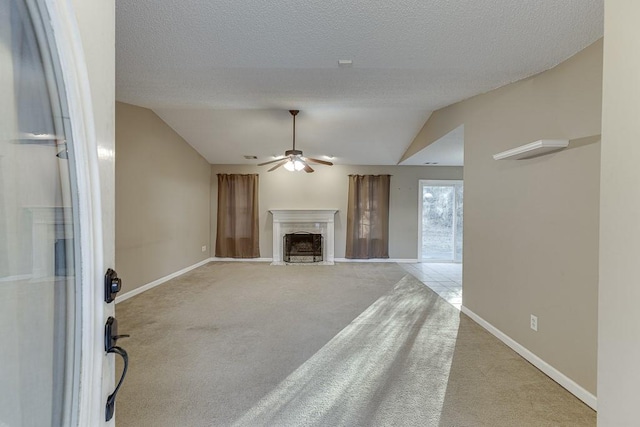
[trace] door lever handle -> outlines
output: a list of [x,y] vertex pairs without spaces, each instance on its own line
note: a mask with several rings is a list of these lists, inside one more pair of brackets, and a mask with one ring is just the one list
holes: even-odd
[[119,355],[123,358],[124,366],[123,371],[119,380],[113,392],[108,396],[105,409],[105,417],[106,421],[111,420],[115,412],[115,403],[118,392],[122,384],[127,373],[128,367],[128,355],[126,351],[120,347],[115,346],[106,351],[109,353],[113,353]]
[[124,349],[116,345],[117,340],[121,338],[130,337],[126,334],[119,335],[117,320],[113,317],[109,317],[105,325],[105,350],[108,354],[111,353],[121,356],[123,358],[124,366],[123,371],[114,391],[108,396],[105,409],[105,415],[106,421],[111,420],[115,412],[115,403],[117,394],[123,382],[128,370],[128,354]]

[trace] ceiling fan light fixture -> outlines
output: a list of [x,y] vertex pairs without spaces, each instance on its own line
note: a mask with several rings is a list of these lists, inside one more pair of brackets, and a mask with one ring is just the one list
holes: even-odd
[[293,159],[295,160],[291,160],[284,164],[285,169],[292,172],[296,171],[300,171],[304,169],[305,165],[302,161],[298,159]]

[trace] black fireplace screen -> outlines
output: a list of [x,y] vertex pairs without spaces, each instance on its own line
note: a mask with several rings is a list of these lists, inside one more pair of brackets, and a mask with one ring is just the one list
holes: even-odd
[[284,261],[290,263],[296,263],[319,262],[323,261],[322,235],[305,232],[297,232],[284,235]]

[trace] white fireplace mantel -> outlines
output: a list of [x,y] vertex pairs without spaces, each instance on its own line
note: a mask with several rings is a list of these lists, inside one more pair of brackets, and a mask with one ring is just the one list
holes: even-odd
[[274,209],[270,211],[273,218],[273,260],[272,265],[283,265],[283,239],[285,234],[297,231],[308,231],[322,234],[324,239],[323,246],[323,262],[320,264],[330,265],[334,265],[334,243],[335,239],[334,234],[334,220],[337,209],[303,210],[279,209]]

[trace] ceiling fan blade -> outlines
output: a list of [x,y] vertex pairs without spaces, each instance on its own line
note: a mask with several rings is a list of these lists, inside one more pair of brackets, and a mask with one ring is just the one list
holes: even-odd
[[307,162],[321,164],[330,166],[334,166],[332,162],[312,158],[304,157],[303,160]]
[[289,162],[289,158],[283,159],[285,160],[280,159],[280,163],[278,163],[274,166],[267,171],[270,172],[280,167],[288,162]]
[[257,166],[262,166],[277,162],[282,160],[287,157],[282,157],[282,156],[278,158],[270,161],[258,164]]
[[314,172],[314,169],[310,167],[308,163],[304,162],[304,171],[308,173],[310,173]]

